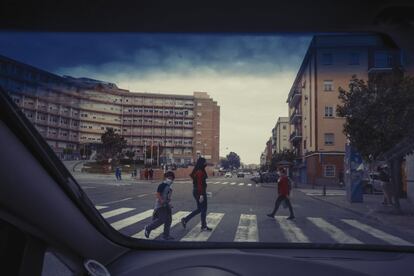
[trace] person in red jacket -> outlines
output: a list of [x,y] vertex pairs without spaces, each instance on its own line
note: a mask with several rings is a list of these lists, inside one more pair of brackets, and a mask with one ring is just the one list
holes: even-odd
[[190,175],[193,180],[193,196],[195,200],[197,205],[197,209],[193,211],[187,216],[181,219],[181,222],[184,228],[186,228],[186,224],[195,216],[201,212],[201,231],[212,231],[212,228],[208,227],[206,222],[207,208],[207,198],[206,194],[207,182],[206,184],[207,174],[205,168],[207,166],[205,158],[200,157],[197,162],[191,174]]
[[291,203],[289,199],[289,192],[290,194],[289,187],[289,180],[287,176],[286,175],[286,171],[283,167],[279,170],[280,176],[278,182],[278,197],[276,200],[274,209],[273,209],[272,213],[266,215],[272,218],[274,218],[275,215],[280,205],[284,200],[289,209],[290,215],[287,219],[293,219],[295,218],[293,210]]

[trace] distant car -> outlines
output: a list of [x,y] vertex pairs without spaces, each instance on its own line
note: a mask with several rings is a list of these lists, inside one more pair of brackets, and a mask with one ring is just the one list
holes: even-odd
[[363,182],[363,192],[367,194],[380,193],[382,193],[382,182],[379,178],[379,173],[370,173],[368,179],[364,179]]
[[231,178],[232,177],[232,173],[230,172],[228,172],[224,175],[227,179],[227,177]]
[[245,177],[247,175],[251,175],[251,173],[249,172],[244,172]]
[[244,178],[244,172],[238,172],[237,175],[237,177],[241,177]]

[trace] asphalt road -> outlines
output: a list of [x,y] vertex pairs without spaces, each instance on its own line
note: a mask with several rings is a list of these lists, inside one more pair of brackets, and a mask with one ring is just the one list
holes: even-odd
[[[203,241],[226,242],[232,241],[253,242],[298,242],[323,243],[378,244],[414,245],[414,237],[403,231],[392,226],[373,221],[341,208],[333,206],[314,198],[307,191],[294,189],[291,198],[296,218],[292,221],[285,220],[289,214],[288,209],[280,208],[274,219],[266,216],[273,208],[277,193],[275,184],[268,184],[264,185],[256,184],[247,178],[231,178],[209,178],[207,191],[212,193],[208,200],[208,224],[213,228],[212,232],[200,232],[200,217],[196,216],[187,225],[185,230],[179,222],[180,218],[193,210],[196,206],[195,201],[192,196],[192,183],[188,181],[176,181],[172,187],[173,223],[171,234],[178,241]],[[114,228],[129,236],[143,238],[143,228],[150,222],[155,199],[154,194],[159,182],[153,182],[132,180],[128,175],[125,180],[118,181],[112,176],[97,176],[81,174],[75,177],[101,213]],[[161,239],[162,226],[152,232],[150,239]],[[341,192],[336,192],[327,196],[341,196]]]

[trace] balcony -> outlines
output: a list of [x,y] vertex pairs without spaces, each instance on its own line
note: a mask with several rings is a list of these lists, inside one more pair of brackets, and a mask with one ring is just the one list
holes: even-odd
[[291,133],[290,138],[290,142],[296,142],[302,139],[302,133],[300,132],[294,131],[296,132]]
[[289,101],[289,106],[292,107],[297,105],[300,101],[302,96],[302,92],[301,89],[298,88],[294,90],[294,92]]
[[290,123],[292,124],[296,124],[302,117],[302,112],[300,110],[296,109],[295,109],[293,113],[291,114],[290,119]]

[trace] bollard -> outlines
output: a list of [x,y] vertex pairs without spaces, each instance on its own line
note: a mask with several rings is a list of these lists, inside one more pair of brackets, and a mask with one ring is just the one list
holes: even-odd
[[323,187],[323,196],[326,196],[326,184],[324,184]]

